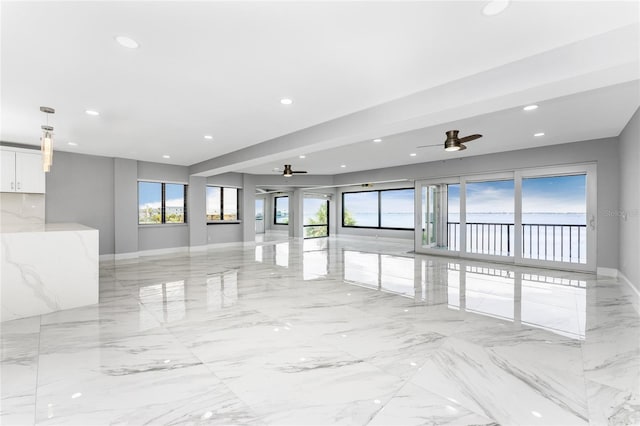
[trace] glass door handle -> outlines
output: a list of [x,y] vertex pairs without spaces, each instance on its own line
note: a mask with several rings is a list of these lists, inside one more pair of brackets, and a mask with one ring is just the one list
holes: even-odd
[[589,225],[591,228],[591,230],[595,230],[595,216],[593,215],[591,215],[589,223]]

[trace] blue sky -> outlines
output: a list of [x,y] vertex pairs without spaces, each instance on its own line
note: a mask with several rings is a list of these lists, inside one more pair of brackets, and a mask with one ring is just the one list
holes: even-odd
[[[161,183],[151,182],[139,182],[138,188],[139,208],[145,207],[160,208],[162,195],[161,190]],[[165,184],[166,207],[182,207],[184,203],[184,185],[180,184]]]
[[[382,213],[413,213],[414,209],[414,189],[406,189],[404,190],[381,191],[382,203]],[[378,204],[378,191],[372,191],[374,192],[345,193],[345,206],[352,214],[377,212]]]
[[282,212],[288,212],[289,198],[287,197],[277,197],[276,200],[276,209],[281,211]]
[[[522,180],[523,213],[586,213],[586,175],[577,175],[575,176],[561,176],[534,178],[526,178]],[[513,180],[467,184],[467,213],[514,212],[514,185]],[[449,185],[449,213],[459,213],[459,185]]]

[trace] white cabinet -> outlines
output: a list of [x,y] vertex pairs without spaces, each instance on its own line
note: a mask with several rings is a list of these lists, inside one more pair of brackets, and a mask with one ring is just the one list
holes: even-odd
[[42,168],[42,158],[40,152],[25,152],[26,150],[16,150],[2,149],[0,152],[0,192],[7,192],[34,193],[45,193],[45,174]]

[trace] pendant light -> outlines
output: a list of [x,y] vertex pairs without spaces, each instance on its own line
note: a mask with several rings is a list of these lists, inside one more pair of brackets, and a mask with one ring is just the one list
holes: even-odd
[[48,124],[48,120],[49,114],[53,114],[56,112],[53,108],[41,106],[40,111],[47,114],[47,124],[40,126],[43,132],[41,138],[41,148],[43,163],[43,172],[49,172],[52,164],[53,148],[53,127]]

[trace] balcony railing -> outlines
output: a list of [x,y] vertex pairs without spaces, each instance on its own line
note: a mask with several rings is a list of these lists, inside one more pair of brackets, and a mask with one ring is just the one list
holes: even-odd
[[[586,225],[562,224],[522,224],[522,257],[530,259],[557,261],[575,263],[586,263]],[[507,223],[490,223],[468,222],[466,226],[466,252],[473,253],[506,256],[513,256],[515,244],[515,225]],[[460,251],[460,222],[447,222],[448,234],[448,249],[455,251]]]

